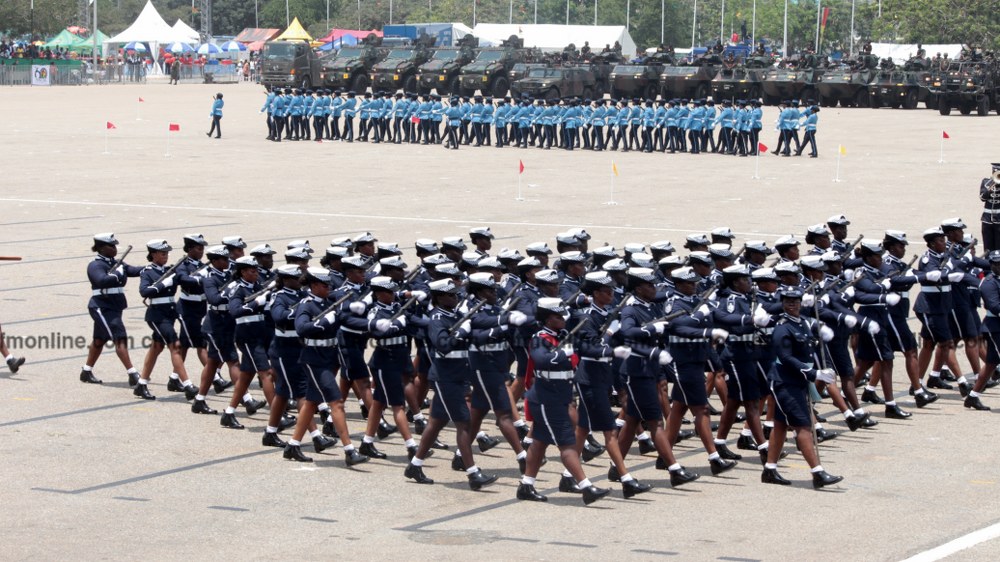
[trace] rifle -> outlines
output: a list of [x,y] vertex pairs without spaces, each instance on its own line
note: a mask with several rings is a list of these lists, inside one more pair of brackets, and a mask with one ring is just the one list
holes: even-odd
[[454,336],[455,332],[457,332],[459,327],[465,322],[469,320],[474,315],[484,306],[488,303],[484,300],[482,300],[478,303],[457,321],[449,330],[449,336]]
[[180,259],[179,261],[174,264],[159,277],[154,283],[158,283],[162,281],[175,272],[178,267],[188,258],[185,256]]
[[864,235],[859,235],[840,255],[840,260],[842,261],[848,258],[851,254],[855,248],[861,241],[864,237]]
[[264,287],[257,291],[251,294],[244,298],[244,302],[248,302],[253,300],[260,296],[269,292],[273,290],[276,286],[276,280],[272,279]]
[[390,317],[390,321],[398,319],[399,317],[403,315],[407,308],[411,306],[417,301],[417,297],[412,297],[406,301],[399,310]]
[[111,265],[110,270],[112,271],[122,265],[125,259],[132,250],[134,246],[130,245],[126,247],[124,252],[118,260],[117,260]]
[[603,335],[610,327],[612,323],[624,308],[627,304],[631,296],[629,293],[625,293],[620,303],[608,313],[608,316],[605,322],[601,327],[599,333]]
[[[337,308],[351,297],[353,296],[353,293],[349,292],[334,302],[328,307],[316,315],[313,319],[314,322],[321,318],[327,314],[336,310]],[[367,297],[370,292],[369,291],[359,297],[359,300]]]
[[903,269],[892,272],[886,277],[892,279],[896,276],[900,275],[905,272],[910,270],[915,262],[919,259],[919,255],[913,255],[910,261],[907,263],[905,268]]
[[[512,296],[510,301],[504,307],[504,311],[508,311],[521,299],[520,295],[516,296]],[[519,281],[508,293],[510,295],[514,295],[523,284],[523,281]]]
[[971,242],[963,251],[957,258],[959,260],[963,260],[971,251],[974,246],[978,244],[978,239],[973,238]]
[[409,283],[419,274],[421,270],[419,266],[411,272],[405,277],[401,285],[405,285]]
[[746,244],[744,244],[741,248],[734,256],[731,260],[735,263],[738,263],[739,258],[744,254],[747,248]]
[[[698,301],[695,302],[692,307],[692,312],[696,311],[705,301],[709,299],[716,290],[718,288],[714,286],[708,289],[699,295]],[[688,312],[684,310],[678,310],[655,320],[652,322],[666,321],[668,322],[681,316],[688,314]]]

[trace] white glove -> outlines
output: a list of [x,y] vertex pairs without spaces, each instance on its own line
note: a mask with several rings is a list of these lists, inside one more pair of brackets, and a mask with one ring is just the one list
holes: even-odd
[[883,279],[880,283],[881,286],[888,290],[891,289],[892,283],[891,279],[885,278],[887,279]]
[[349,306],[349,310],[354,314],[359,316],[364,314],[367,308],[364,302],[359,300],[352,302]]
[[803,295],[801,306],[804,308],[808,308],[812,307],[815,303],[815,299],[814,295],[810,294]]
[[830,298],[828,293],[826,293],[820,298],[820,302],[821,302],[826,305],[830,305]]
[[508,315],[508,324],[515,326],[521,326],[527,322],[527,315],[522,312],[518,311],[511,311]]
[[160,281],[161,285],[165,288],[168,288],[174,285],[174,274],[172,274]]
[[392,322],[387,319],[384,318],[376,320],[375,325],[376,330],[380,332],[385,332],[389,331],[392,326]]
[[332,325],[336,323],[337,316],[335,310],[330,312],[326,313],[323,317],[327,324]]
[[843,292],[844,296],[849,299],[854,297],[855,295],[855,288],[852,286],[846,288]]
[[459,325],[459,332],[463,332],[467,335],[471,334],[472,330],[471,320],[466,320]]
[[821,369],[816,371],[816,380],[822,382],[829,384],[834,383],[835,379],[835,374],[834,370],[830,369]]
[[259,307],[265,305],[267,301],[267,294],[263,294],[258,296],[254,299],[254,303]]
[[415,297],[417,300],[417,302],[424,302],[427,298],[427,292],[419,290],[415,290],[410,292],[411,298]]
[[568,344],[564,344],[561,348],[562,350],[568,357],[573,355],[574,353],[574,349],[572,344],[570,343],[566,343]]
[[125,269],[124,264],[122,264],[115,268],[111,273],[119,277],[124,277],[125,275]]
[[697,308],[696,312],[700,313],[703,316],[709,316],[712,312],[710,307],[706,304],[703,304]]
[[844,279],[848,282],[852,281],[855,275],[855,270],[853,269],[845,269],[842,274]]
[[665,366],[671,363],[673,359],[669,352],[666,350],[661,350],[658,357],[658,361],[661,366]]
[[373,295],[369,292],[365,297],[361,299],[361,303],[362,301],[366,306],[371,306],[373,303]]
[[890,306],[894,306],[900,302],[901,298],[898,294],[894,293],[890,293],[886,295],[886,303]]
[[657,334],[663,334],[667,324],[665,321],[658,321],[651,324],[651,325]]
[[711,330],[711,337],[716,340],[720,342],[724,341],[729,337],[729,333],[727,330],[716,328]]
[[949,282],[956,283],[962,281],[964,278],[964,274],[961,272],[953,272],[949,273],[947,277]]
[[406,327],[407,322],[405,316],[401,315],[394,321],[398,323],[398,324],[401,329]]
[[873,336],[878,334],[881,330],[880,325],[876,321],[872,321],[869,323],[868,330],[869,334]]
[[827,326],[824,325],[820,327],[819,332],[820,337],[824,342],[828,342],[832,340],[834,336],[833,330]]
[[928,281],[933,282],[938,282],[940,279],[942,274],[940,270],[931,270],[926,273],[925,277]]
[[616,358],[625,359],[630,356],[631,352],[630,348],[623,346],[619,346],[614,348],[613,353]]
[[606,333],[610,336],[614,335],[616,333],[620,330],[620,322],[617,318],[610,323]]
[[755,310],[753,316],[753,322],[756,327],[765,327],[769,324],[771,320],[771,316],[759,305]]
[[857,318],[853,316],[849,315],[844,317],[844,323],[847,328],[852,328],[856,326],[857,324]]

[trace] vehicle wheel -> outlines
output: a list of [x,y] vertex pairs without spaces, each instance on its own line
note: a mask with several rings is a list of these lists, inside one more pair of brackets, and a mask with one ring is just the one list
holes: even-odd
[[815,100],[816,98],[816,90],[811,87],[805,87],[802,91],[799,98],[803,103],[808,103],[808,100],[812,99]]
[[417,94],[423,96],[431,93],[431,89],[421,86],[417,86]]
[[777,104],[779,100],[777,97],[765,94],[764,95],[764,104],[770,106],[777,105]]
[[974,104],[969,102],[962,102],[959,109],[962,115],[970,115],[972,111]]
[[404,79],[402,84],[403,88],[403,92],[408,93],[412,93],[417,91],[417,80],[415,76],[411,75]]
[[918,103],[918,97],[916,89],[911,89],[907,91],[905,96],[902,102],[902,106],[904,109],[911,110],[916,108]]
[[943,97],[938,98],[938,108],[940,115],[946,116],[950,115],[952,108],[949,101]]
[[545,93],[544,98],[546,100],[560,100],[560,93],[557,88],[553,87]]
[[500,76],[494,80],[491,87],[489,90],[494,98],[502,98],[508,94],[509,86],[509,82],[506,77]]
[[752,85],[748,93],[748,98],[751,100],[759,100],[761,97],[761,93],[759,85]]
[[933,94],[929,94],[925,100],[925,109],[936,109],[938,106],[937,96]]
[[301,86],[302,89],[305,90],[311,89],[311,77],[307,76],[303,78]]
[[869,93],[866,89],[863,89],[858,91],[854,97],[854,104],[858,107],[869,107],[873,105],[871,97]]
[[458,76],[454,76],[449,82],[448,80],[447,92],[440,92],[438,93],[453,95],[458,95],[461,93],[461,89],[460,80]]
[[977,104],[977,115],[982,116],[987,116],[990,111],[990,101],[987,96],[983,96]]
[[703,83],[696,86],[694,98],[697,99],[702,99],[708,97],[709,87]]
[[350,89],[359,95],[363,95],[367,90],[370,83],[369,77],[363,74],[359,74],[352,79]]

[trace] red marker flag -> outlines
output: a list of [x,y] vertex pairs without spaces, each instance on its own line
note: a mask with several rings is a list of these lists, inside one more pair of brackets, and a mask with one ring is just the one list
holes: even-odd
[[942,138],[945,139],[950,139],[950,137],[946,131],[942,131]]
[[170,122],[168,131],[171,132],[179,132],[180,128],[179,124],[171,123]]
[[762,152],[766,153],[768,151],[768,147],[762,143],[758,143],[758,152]]
[[525,168],[523,163],[520,159],[519,161],[519,174],[523,174]]
[[116,127],[112,122],[108,121],[107,123],[106,121],[106,128],[107,130],[116,129]]
[[144,102],[144,100],[141,96],[139,97],[138,98],[138,102],[140,103]]

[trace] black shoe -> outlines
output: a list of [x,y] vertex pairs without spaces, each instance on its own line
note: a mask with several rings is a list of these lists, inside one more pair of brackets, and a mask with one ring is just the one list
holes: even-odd
[[867,389],[863,391],[861,398],[862,402],[864,402],[877,405],[881,405],[885,403],[884,399],[878,396],[876,392],[871,390]]
[[424,419],[418,419],[413,421],[414,431],[415,435],[422,435],[427,425],[427,421]]
[[630,498],[634,496],[648,491],[652,489],[651,485],[642,483],[637,480],[633,479],[622,483],[622,490],[624,498]]
[[254,415],[259,409],[267,405],[266,401],[251,399],[252,400],[242,402],[247,414],[249,416]]
[[339,435],[336,429],[331,421],[326,421],[323,425],[322,434],[335,439],[339,439]]
[[213,381],[213,387],[216,394],[220,394],[230,387],[233,386],[233,382],[230,380],[217,379]]
[[683,467],[679,469],[670,471],[670,476],[671,486],[675,487],[692,482],[698,479],[700,475],[689,472]]
[[194,400],[197,395],[199,391],[198,387],[195,387],[193,384],[183,388],[186,400],[189,401]]
[[414,415],[412,411],[408,409],[407,408],[406,414],[406,418],[409,423],[413,423],[414,421]]
[[484,437],[477,437],[476,441],[481,452],[487,452],[501,443],[501,439],[487,435],[482,436]]
[[559,483],[559,491],[567,493],[581,493],[582,491],[578,486],[576,481],[573,477],[569,476],[562,476]]
[[227,428],[234,429],[244,429],[244,427],[236,418],[235,414],[231,413],[223,413],[220,421],[220,425]]
[[282,431],[291,427],[295,426],[297,422],[297,418],[295,416],[285,415],[279,420],[278,431]]
[[813,478],[813,485],[814,489],[818,489],[827,486],[835,484],[843,480],[843,476],[834,476],[829,474],[825,471],[821,471],[812,474]]
[[299,462],[313,462],[313,458],[304,456],[299,445],[287,445],[283,453],[283,459],[292,460]]
[[448,445],[443,443],[439,440],[435,439],[431,446],[432,449],[446,450],[450,450]]
[[743,412],[739,412],[738,414],[737,412],[735,419],[735,423],[742,423],[746,421],[746,416]]
[[520,426],[515,426],[518,436],[519,440],[523,440],[529,433],[529,429],[527,425]]
[[885,417],[891,419],[905,419],[910,418],[912,414],[904,411],[900,409],[898,405],[893,405],[891,406],[886,406],[885,411]]
[[668,465],[666,461],[662,456],[658,456],[655,463],[655,470],[668,470]]
[[192,404],[191,409],[192,413],[199,414],[205,414],[214,415],[218,413],[217,411],[207,406],[207,402],[204,400],[195,400]]
[[603,446],[599,445],[595,447],[588,442],[585,442],[582,453],[582,458],[583,462],[588,462],[599,456],[605,452],[606,448]]
[[957,379],[954,373],[952,373],[949,368],[944,367],[941,372],[940,378],[942,381],[953,382],[957,382]]
[[953,386],[947,383],[943,375],[939,377],[928,377],[927,388],[935,388],[945,390],[952,390]]
[[861,427],[862,419],[858,416],[851,416],[846,419],[847,426],[851,432],[857,431]]
[[263,446],[284,448],[287,444],[279,437],[277,433],[273,433],[265,432],[262,437],[262,444]]
[[997,379],[993,377],[992,377],[987,380],[985,387],[986,389],[990,389],[1000,385],[1000,380]]
[[778,473],[777,469],[764,468],[761,477],[761,482],[765,483],[783,485],[791,485],[790,481],[784,478]]
[[359,404],[360,411],[361,413],[361,417],[366,420],[367,420],[369,412],[368,408],[362,403],[363,404]]
[[470,489],[477,491],[481,489],[481,488],[494,482],[498,479],[498,476],[494,474],[489,475],[485,474],[480,470],[478,470],[474,473],[470,474],[467,476]]
[[870,415],[866,413],[866,414],[862,419],[861,427],[864,429],[870,429],[878,425],[878,421],[870,417]]
[[603,446],[596,439],[591,433],[586,436],[586,443],[590,445],[593,448],[602,448]]
[[610,465],[608,473],[608,480],[612,482],[620,482],[620,475],[616,466],[614,465]]
[[813,408],[813,412],[815,420],[818,423],[826,423],[829,421],[823,416],[821,416],[815,408]]
[[824,427],[816,430],[817,443],[822,443],[825,441],[832,440],[837,438],[839,434],[835,432],[827,431]]
[[133,395],[142,398],[146,400],[154,400],[157,398],[148,391],[148,385],[144,384],[137,384],[133,391]]
[[452,470],[460,472],[464,472],[465,470],[464,462],[459,454],[455,454],[452,459],[451,466]]
[[721,445],[716,445],[716,449],[722,459],[731,460],[741,460],[742,456],[730,450],[727,445],[723,444],[719,444]]
[[914,395],[917,407],[922,408],[925,406],[934,402],[938,399],[938,395],[929,393],[925,391]]
[[377,434],[380,439],[384,439],[390,435],[398,431],[398,428],[394,425],[389,424],[384,420],[380,420],[377,430]]
[[737,444],[737,448],[743,450],[748,450],[757,451],[757,444],[754,439],[751,435],[741,435],[738,439]]
[[610,493],[610,489],[603,488],[599,488],[595,486],[590,486],[581,490],[585,505],[590,505]]
[[680,430],[677,436],[672,445],[675,445],[682,441],[692,438],[696,435],[695,431],[691,430]]
[[984,405],[978,396],[967,396],[964,401],[964,406],[971,409],[983,411],[989,411],[990,407]]
[[[766,463],[769,449],[764,449],[758,451],[762,465]],[[786,458],[789,454],[785,451],[783,449],[779,455],[779,460]]]
[[533,485],[521,483],[518,487],[516,495],[517,499],[522,500],[540,502],[547,502],[547,498],[536,491]]
[[763,426],[762,426],[765,439],[765,440],[769,440],[771,433],[773,429],[773,426],[769,426],[765,425]]
[[370,458],[384,459],[387,458],[387,455],[378,450],[373,443],[366,442],[362,442],[358,451],[362,454]]
[[12,357],[6,361],[7,365],[9,369],[12,374],[16,374],[21,366],[25,363],[25,357]]
[[732,469],[738,464],[736,461],[719,458],[711,460],[710,463],[711,470],[713,475],[718,475]]
[[653,439],[640,439],[638,441],[639,451],[641,455],[644,455],[656,451],[656,448],[652,440]]
[[337,443],[335,440],[328,438],[322,435],[312,438],[315,453],[319,453],[327,449],[335,447]]
[[184,387],[179,379],[170,378],[168,379],[167,390],[171,392],[184,392],[185,388]]
[[963,398],[967,397],[971,389],[970,385],[966,382],[960,382],[958,385],[959,392]]
[[127,373],[129,386],[133,387],[137,385],[140,377],[138,373],[134,372]]
[[422,468],[409,463],[404,472],[405,477],[413,480],[419,484],[433,484],[434,480],[429,478],[423,473]]
[[352,449],[349,451],[345,451],[345,461],[348,466],[354,466],[360,464],[365,463],[369,461],[369,457],[359,453],[358,449]]

